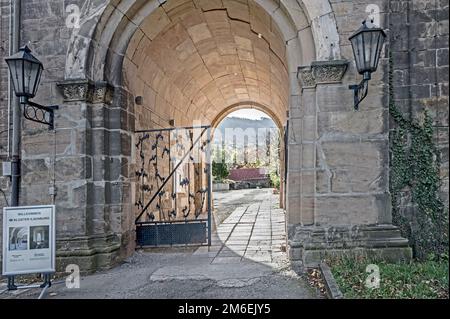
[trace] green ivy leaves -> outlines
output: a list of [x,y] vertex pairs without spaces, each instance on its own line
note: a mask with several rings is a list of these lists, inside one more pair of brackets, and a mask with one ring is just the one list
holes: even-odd
[[[393,216],[393,223],[400,227],[404,236],[408,237],[418,259],[426,259],[429,255],[438,256],[448,256],[448,210],[443,203],[439,195],[441,183],[440,178],[440,153],[433,142],[433,122],[429,113],[425,110],[423,121],[406,119],[394,103],[393,72],[393,59],[390,55],[389,88],[390,101],[389,108],[390,114],[397,126],[390,134],[391,142],[391,160],[390,191],[392,196]],[[404,201],[408,201],[407,194],[411,195],[411,201],[414,205],[414,212],[409,218],[401,211],[401,207],[405,207]]]

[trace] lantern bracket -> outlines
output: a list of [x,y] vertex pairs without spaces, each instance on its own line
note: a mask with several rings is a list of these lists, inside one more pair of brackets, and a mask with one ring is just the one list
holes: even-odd
[[364,75],[363,80],[358,84],[349,86],[349,89],[354,91],[354,109],[357,110],[359,109],[359,104],[367,97],[368,93],[368,83],[371,78],[371,76],[370,72],[366,72]]
[[54,110],[56,110],[60,107],[56,105],[50,106],[44,106],[33,102],[26,99],[21,99],[21,102],[24,106],[24,111],[23,113],[25,118],[31,121],[47,125],[49,126],[49,130],[54,130]]

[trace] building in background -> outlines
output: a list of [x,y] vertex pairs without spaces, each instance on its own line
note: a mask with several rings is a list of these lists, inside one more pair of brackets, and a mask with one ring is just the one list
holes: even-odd
[[230,172],[229,179],[235,182],[231,185],[232,189],[240,189],[263,188],[267,188],[271,187],[270,174],[266,168],[242,168],[238,169],[231,169]]

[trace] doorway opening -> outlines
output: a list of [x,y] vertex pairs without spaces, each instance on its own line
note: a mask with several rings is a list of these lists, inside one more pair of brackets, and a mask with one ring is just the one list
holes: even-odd
[[253,200],[252,195],[269,192],[273,195],[280,195],[281,177],[280,154],[281,150],[281,137],[279,128],[269,115],[259,110],[250,108],[242,108],[229,114],[219,122],[214,131],[212,142],[212,187],[214,198],[214,214],[216,225],[222,223],[229,215],[235,207]]
[[[231,167],[233,175],[247,169],[249,175],[256,172],[262,176],[260,181],[236,181],[230,184],[241,190],[266,191],[272,196],[260,196],[261,199],[275,198],[274,210],[284,204],[285,175],[284,154],[284,139],[290,95],[290,76],[283,34],[271,17],[260,14],[264,11],[257,3],[249,2],[243,6],[248,16],[237,17],[233,8],[227,6],[214,9],[200,9],[193,1],[193,6],[172,8],[164,5],[154,10],[134,33],[123,57],[121,83],[133,99],[126,99],[134,113],[128,119],[133,122],[133,153],[130,157],[133,166],[132,197],[138,248],[142,242],[167,245],[206,244],[214,246],[215,238],[209,234],[227,218],[212,218],[219,214],[211,213],[214,203],[212,193],[212,158],[211,141],[207,132],[197,141],[196,128],[209,128],[212,135],[217,137],[217,128],[224,119],[234,111],[264,112],[263,116],[274,130],[269,133],[262,130],[250,135],[250,145],[242,140],[243,147],[236,155],[239,166]],[[268,152],[261,147],[256,155],[251,149],[255,139],[262,141],[270,138],[274,140],[269,143],[272,147]],[[141,226],[157,229],[149,236],[139,232]],[[258,215],[259,208],[254,207],[254,215],[247,217],[243,212],[241,223]],[[273,194],[272,185],[279,189],[279,194]],[[278,158],[266,159],[268,153],[272,157],[276,154]],[[265,203],[268,208],[273,204]]]
[[211,150],[212,154],[212,175],[214,235],[212,241],[213,250],[219,249],[213,260],[214,262],[249,260],[267,263],[271,263],[285,256],[284,249],[286,241],[285,222],[285,215],[281,205],[282,191],[281,187],[283,166],[281,162],[283,142],[283,134],[276,122],[266,113],[258,109],[241,106],[238,110],[232,111],[222,118],[214,128]]

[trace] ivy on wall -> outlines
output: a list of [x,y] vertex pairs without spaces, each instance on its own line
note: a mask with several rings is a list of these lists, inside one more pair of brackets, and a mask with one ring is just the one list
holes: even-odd
[[389,108],[390,114],[396,124],[396,128],[391,133],[391,160],[390,191],[392,196],[393,218],[393,223],[401,229],[403,236],[408,238],[413,249],[415,257],[419,259],[426,259],[431,257],[448,258],[448,210],[440,197],[439,191],[441,186],[440,175],[440,154],[433,140],[433,124],[432,119],[428,112],[424,112],[422,119],[406,119],[394,102],[393,69],[393,60],[391,54],[389,73]]

